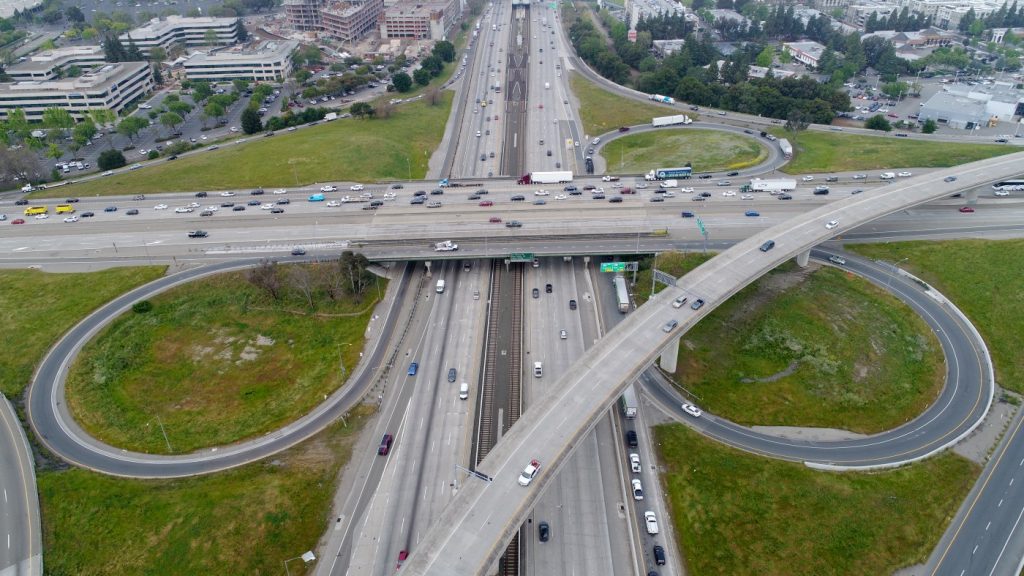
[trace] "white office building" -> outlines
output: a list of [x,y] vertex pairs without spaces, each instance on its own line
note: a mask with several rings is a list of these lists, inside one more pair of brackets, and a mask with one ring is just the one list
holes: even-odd
[[232,45],[240,42],[242,23],[240,18],[191,17],[169,16],[167,17],[154,19],[145,25],[122,34],[119,38],[126,48],[131,41],[147,56],[152,48],[159,47],[169,49],[173,44],[178,43],[188,46],[210,46],[211,42],[207,35],[210,30],[215,38],[214,45]]
[[970,129],[977,127],[994,126],[1001,122],[1013,122],[1015,118],[1024,115],[1024,92],[1015,88],[1013,84],[1001,82],[988,86],[973,86],[966,84],[957,84],[946,87],[921,105],[919,116],[920,122],[930,119],[953,128]]
[[6,71],[13,81],[43,81],[52,80],[65,74],[68,68],[72,66],[88,69],[105,62],[105,55],[102,47],[98,46],[70,46],[39,52],[28,57],[24,60],[7,67]]
[[22,109],[30,121],[41,120],[44,109],[55,107],[68,110],[73,116],[79,119],[90,109],[107,109],[118,113],[130,103],[153,89],[152,70],[147,62],[126,62],[105,65],[81,77],[47,81],[29,81],[0,84],[0,118],[5,118],[13,109]]
[[281,81],[288,76],[292,69],[291,54],[299,46],[296,41],[268,41],[251,50],[234,47],[212,51],[208,53],[197,52],[185,60],[183,65],[186,76],[189,80],[221,81],[239,79],[251,81]]

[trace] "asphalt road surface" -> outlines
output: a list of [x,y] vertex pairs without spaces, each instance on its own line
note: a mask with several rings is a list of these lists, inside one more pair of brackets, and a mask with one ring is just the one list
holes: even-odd
[[0,504],[0,573],[4,576],[40,576],[43,570],[39,507],[32,454],[26,437],[13,408],[5,397],[0,397],[0,489],[2,493]]

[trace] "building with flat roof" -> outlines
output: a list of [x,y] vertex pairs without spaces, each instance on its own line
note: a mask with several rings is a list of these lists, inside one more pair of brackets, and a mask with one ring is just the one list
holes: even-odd
[[347,0],[333,2],[320,8],[321,28],[324,33],[343,42],[355,42],[376,28],[384,9],[384,0]]
[[197,52],[184,61],[183,66],[186,76],[190,80],[222,81],[238,79],[253,81],[281,81],[288,76],[292,68],[291,54],[298,46],[297,41],[267,41],[252,49],[245,49],[238,47],[225,48],[208,52]]
[[458,4],[456,0],[426,2],[412,6],[403,4],[397,4],[385,7],[380,29],[381,39],[389,39],[400,38],[441,40],[446,38],[459,14]]
[[19,11],[23,12],[27,10],[30,11],[34,10],[40,7],[42,3],[41,0],[0,0],[0,18],[9,18],[13,16],[15,11]]
[[130,103],[153,89],[153,80],[150,65],[146,62],[124,62],[107,64],[80,77],[46,81],[26,81],[0,84],[0,118],[5,118],[13,109],[22,109],[30,121],[40,121],[45,109],[55,107],[68,110],[75,118],[81,119],[89,109],[107,109],[118,113]]
[[166,49],[177,42],[188,46],[207,46],[211,44],[206,34],[211,30],[216,38],[215,45],[236,45],[241,39],[242,21],[238,18],[192,17],[169,16],[151,20],[145,25],[120,35],[119,39],[126,45],[131,41],[147,56],[153,48],[160,47]]
[[812,68],[816,68],[821,57],[826,47],[814,41],[804,41],[802,42],[790,42],[782,44],[786,51],[796,60]]
[[298,31],[316,31],[320,29],[322,23],[320,10],[322,2],[319,0],[284,0],[283,5],[285,9],[286,21],[290,27]]
[[90,68],[105,62],[105,55],[102,47],[98,46],[70,46],[43,51],[29,56],[23,61],[11,65],[6,68],[6,72],[13,81],[45,81],[54,79],[62,76],[68,67],[75,66],[82,68]]
[[977,126],[991,126],[1000,121],[1011,122],[1017,117],[1024,115],[1024,92],[1015,88],[1013,84],[1005,82],[997,82],[988,86],[972,86],[965,84],[950,85],[934,95],[921,105],[919,116],[920,121],[931,119],[941,124],[947,124],[950,128],[971,129]]

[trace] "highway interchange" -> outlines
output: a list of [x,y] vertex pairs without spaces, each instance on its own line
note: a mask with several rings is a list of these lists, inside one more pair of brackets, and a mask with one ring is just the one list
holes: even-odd
[[[508,538],[523,525],[525,568],[531,573],[639,573],[652,565],[650,545],[659,542],[674,551],[656,477],[646,458],[652,451],[639,425],[646,501],[637,507],[625,492],[629,475],[622,442],[622,421],[607,409],[624,384],[639,376],[656,402],[664,391],[645,368],[679,333],[660,332],[674,288],[623,318],[615,312],[606,282],[579,255],[645,253],[674,246],[699,247],[699,234],[679,211],[695,209],[688,193],[656,204],[650,188],[616,206],[576,195],[538,205],[511,202],[511,195],[535,192],[500,179],[486,182],[493,208],[465,199],[473,189],[447,189],[441,209],[408,205],[413,189],[433,189],[432,183],[407,182],[380,211],[362,211],[359,202],[333,207],[303,201],[313,188],[298,188],[276,197],[268,190],[263,203],[290,197],[285,214],[219,211],[212,219],[151,208],[150,203],[183,206],[193,195],[166,195],[144,201],[83,199],[78,210],[96,210],[95,220],[66,224],[55,218],[5,228],[0,248],[6,266],[132,263],[154,259],[181,264],[186,270],[134,291],[100,309],[61,340],[42,363],[29,397],[29,415],[35,432],[49,448],[71,462],[110,474],[146,477],[180,476],[220,470],[267,456],[310,436],[360,400],[373,381],[386,380],[377,427],[343,481],[363,486],[338,505],[338,521],[328,530],[320,573],[390,573],[400,550],[412,551],[402,573],[479,574],[492,566]],[[296,244],[309,247],[312,255],[330,256],[343,247],[363,247],[369,256],[382,260],[435,259],[429,279],[420,266],[395,265],[384,314],[372,325],[367,355],[348,384],[315,411],[273,435],[227,447],[171,457],[130,454],[87,438],[63,409],[62,381],[75,350],[133,301],[205,275],[249,265],[263,255],[281,257]],[[746,202],[711,183],[686,183],[714,195],[698,211],[712,233],[712,249],[732,248],[679,282],[689,294],[700,294],[710,305],[681,317],[682,331],[758,275],[830,238],[820,223],[838,213],[847,238],[962,234],[963,227],[949,222],[962,199],[918,205],[1013,174],[1019,154],[956,169],[956,184],[940,181],[953,170],[931,172],[883,186],[842,180],[829,197],[814,196],[806,184],[786,203],[762,194]],[[697,422],[678,416],[710,436],[766,455],[827,465],[872,466],[923,457],[967,433],[983,418],[991,399],[991,369],[981,344],[953,311],[884,266],[848,258],[848,269],[889,287],[924,317],[939,335],[948,361],[947,385],[935,403],[912,423],[868,439],[825,444],[786,441],[756,433],[708,415]],[[526,268],[526,287],[553,285],[552,292],[526,299],[524,371],[543,350],[544,378],[524,377],[524,416],[479,468],[494,481],[486,483],[461,471],[472,445],[472,411],[444,378],[450,366],[466,376],[477,372],[484,335],[482,310],[487,306],[488,280],[484,258],[524,251],[575,259],[544,258],[539,268]],[[480,180],[497,168],[555,169],[555,161],[578,172],[583,148],[566,83],[551,54],[542,74],[532,63],[522,89],[530,94],[513,138],[498,127],[477,139],[474,132],[496,122],[469,108],[456,126],[453,172]],[[1022,557],[1021,539],[1010,542],[1020,516],[1000,516],[1000,538],[969,542],[960,533],[981,537],[989,528],[967,513],[953,521],[958,536],[942,544],[935,574],[959,574],[952,563],[968,561],[966,574],[981,573],[982,557],[995,568]],[[472,96],[489,77],[488,63],[518,46],[507,5],[485,15],[471,69],[457,89]],[[974,220],[978,227],[1014,234],[1020,222],[1016,205],[983,194]],[[1011,483],[1010,466],[1024,461],[1012,432],[978,486]],[[560,29],[550,11],[534,7],[529,26],[553,37],[562,55],[569,53]],[[513,484],[528,459],[541,458],[544,470],[528,489]],[[436,259],[429,242],[444,238],[460,238],[461,250],[448,260]],[[981,490],[964,504],[972,511],[1000,509],[1007,495],[988,505],[995,492]],[[648,508],[657,511],[664,540],[647,537],[639,515]],[[397,442],[388,458],[375,457],[375,443],[383,432],[396,433]],[[553,545],[539,545],[535,526],[548,520],[554,528]],[[110,204],[140,207],[138,218],[101,211]],[[525,17],[518,28],[532,56],[540,61]],[[627,351],[634,356],[608,370],[610,350]],[[213,230],[206,240],[189,240],[184,232],[202,226]],[[681,561],[671,554],[660,574],[681,574]],[[523,219],[525,228],[510,230],[488,219]],[[204,205],[251,198],[241,190],[237,198],[196,198]],[[451,279],[446,294],[432,293],[436,277]],[[767,256],[755,248],[769,236],[778,244]],[[414,359],[424,368],[412,379],[403,368]],[[522,102],[522,92],[506,89],[500,97]],[[985,544],[984,555],[956,548]],[[392,189],[387,185],[367,185],[377,195]],[[573,296],[581,303],[577,312],[564,305]],[[743,214],[751,205],[762,214],[754,219]],[[663,404],[677,407],[677,400],[666,395]],[[545,108],[532,108],[539,92]]]

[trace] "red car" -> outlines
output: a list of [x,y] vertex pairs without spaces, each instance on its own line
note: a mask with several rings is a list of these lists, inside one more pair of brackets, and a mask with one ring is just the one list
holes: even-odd
[[975,212],[975,209],[969,206],[964,206],[960,208],[959,207],[959,212],[964,213],[971,213]]
[[25,220],[21,218],[13,219],[11,223],[15,225],[20,224],[24,224],[25,222]]
[[493,206],[493,201],[486,200],[479,202],[479,206],[484,207],[488,207]]
[[399,552],[396,568],[396,570],[400,568],[408,557],[409,554],[407,550],[403,550]]
[[501,223],[502,221],[503,220],[499,217],[494,216],[496,217],[490,217],[489,222],[492,223]]

